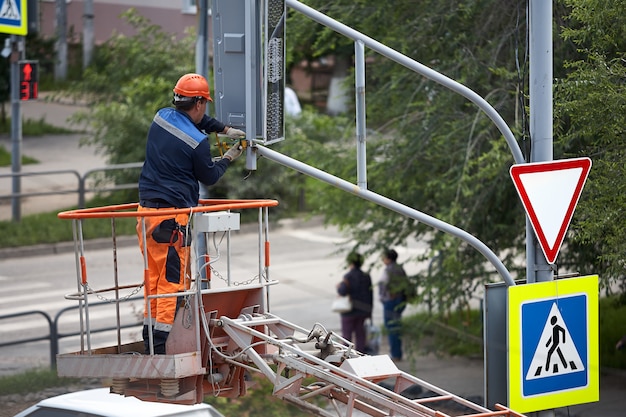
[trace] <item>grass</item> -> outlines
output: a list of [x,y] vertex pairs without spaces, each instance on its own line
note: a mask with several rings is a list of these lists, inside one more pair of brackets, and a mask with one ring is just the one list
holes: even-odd
[[[51,125],[47,123],[44,117],[36,120],[32,119],[24,119],[22,125],[22,136],[38,136],[54,134],[76,133],[75,131],[68,129]],[[0,134],[11,134],[11,118],[8,117],[2,121],[0,118]]]
[[599,336],[600,340],[599,353],[601,366],[609,368],[626,369],[626,347],[622,350],[616,350],[615,346],[617,342],[622,336],[626,334],[626,325],[623,320],[626,316],[626,296],[619,297],[615,296],[608,298],[601,298],[599,305]]
[[[23,217],[21,222],[0,221],[0,248],[6,248],[73,241],[72,226],[72,221],[58,218],[56,212],[31,215]],[[83,223],[83,235],[85,239],[91,239],[111,236],[111,219],[91,219]],[[116,234],[119,236],[135,234],[136,218],[125,218],[116,220]]]
[[[483,353],[482,340],[482,312],[475,310],[470,311],[454,312],[444,316],[430,316],[426,313],[422,313],[411,316],[403,317],[403,333],[407,351],[411,354],[433,353],[437,355],[450,355],[470,357],[482,357]],[[600,366],[604,368],[626,369],[626,349],[619,351],[615,349],[616,342],[626,333],[626,326],[623,321],[626,316],[626,297],[614,297],[603,297],[599,301],[599,358]]]
[[3,395],[16,394],[23,394],[40,391],[47,388],[68,385],[78,380],[67,378],[62,378],[58,377],[56,371],[49,369],[33,369],[20,374],[0,377],[0,391]]
[[482,341],[482,313],[476,309],[462,312],[455,312],[445,315],[430,315],[426,313],[419,313],[409,316],[404,316],[402,321],[403,341],[409,354],[416,354],[433,353],[437,355],[444,355],[475,357],[482,356],[483,352]]
[[[2,146],[0,146],[0,167],[6,167],[12,165],[12,154]],[[26,156],[22,156],[21,161],[22,165],[33,164],[40,162],[33,158]]]
[[[58,212],[75,209],[75,205],[66,209],[47,213],[41,213],[24,216],[20,222],[6,221],[0,221],[0,248],[10,248],[43,244],[52,244],[73,241],[72,221],[57,218]],[[111,236],[111,219],[90,219],[82,222],[83,236],[86,240]],[[136,218],[120,218],[115,220],[116,236],[136,235]],[[88,203],[88,207],[97,207],[124,203],[128,202],[123,197],[121,202],[114,196],[109,196],[105,198],[95,198]]]

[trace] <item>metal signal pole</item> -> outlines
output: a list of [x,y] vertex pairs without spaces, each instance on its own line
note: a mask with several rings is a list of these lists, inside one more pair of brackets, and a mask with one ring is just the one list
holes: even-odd
[[[529,61],[529,78],[531,153],[531,162],[553,161],[553,54],[552,33],[553,7],[551,1],[539,0],[530,0],[529,7],[529,26],[530,30]],[[548,264],[538,243],[530,223],[527,218],[526,226],[527,242],[527,283],[536,282],[552,281],[554,277],[553,265]],[[536,413],[537,417],[554,417],[554,410],[543,410]]]
[[25,58],[25,44],[23,36],[11,35],[11,53],[10,58],[11,78],[10,85],[11,107],[12,167],[12,173],[15,174],[12,179],[12,193],[15,195],[12,198],[12,220],[18,223],[21,219],[21,212],[20,199],[19,195],[21,191],[21,178],[19,175],[21,172],[21,164],[22,128],[21,111],[20,88],[20,76],[19,61]]

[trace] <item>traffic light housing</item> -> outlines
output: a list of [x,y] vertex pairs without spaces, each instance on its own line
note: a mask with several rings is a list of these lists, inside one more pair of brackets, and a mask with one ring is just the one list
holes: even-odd
[[33,100],[38,98],[38,61],[19,61],[20,85],[19,83],[20,100]]

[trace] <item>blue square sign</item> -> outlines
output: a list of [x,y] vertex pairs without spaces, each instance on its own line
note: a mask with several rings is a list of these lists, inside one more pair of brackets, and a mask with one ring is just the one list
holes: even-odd
[[522,355],[523,395],[527,396],[586,386],[588,382],[587,373],[588,366],[587,329],[587,296],[584,294],[575,296],[554,298],[546,300],[522,303]]
[[26,35],[28,30],[27,19],[27,0],[0,0],[0,33],[4,33],[18,35]]

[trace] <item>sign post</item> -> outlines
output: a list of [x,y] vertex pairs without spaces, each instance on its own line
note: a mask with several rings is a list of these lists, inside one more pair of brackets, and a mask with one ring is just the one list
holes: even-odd
[[[19,175],[21,171],[21,150],[22,132],[20,99],[35,99],[37,95],[37,68],[30,63],[28,67],[21,67],[20,62],[24,57],[25,47],[24,36],[29,32],[29,27],[36,30],[37,26],[37,2],[25,0],[0,0],[0,33],[10,34],[10,47],[8,51],[10,61],[11,75],[10,89],[11,105],[12,171],[13,175],[12,180],[12,220],[17,222],[21,219],[19,194],[21,190],[21,179]],[[33,17],[29,20],[28,10],[30,6]]]
[[25,44],[23,36],[11,35],[11,52],[10,59],[11,77],[10,81],[11,113],[12,165],[12,192],[14,196],[12,198],[12,220],[18,223],[21,219],[21,210],[19,193],[21,193],[21,166],[22,124],[20,90],[20,84],[21,74],[19,62],[23,59],[25,52]]

